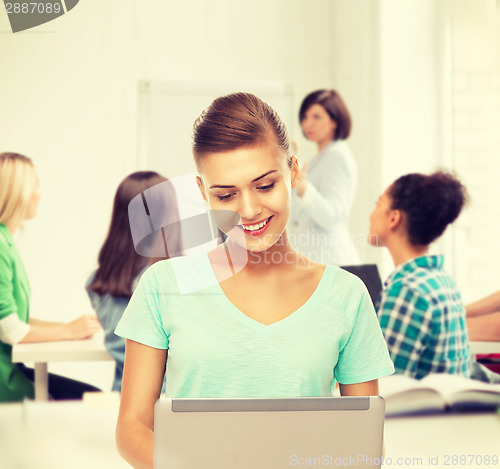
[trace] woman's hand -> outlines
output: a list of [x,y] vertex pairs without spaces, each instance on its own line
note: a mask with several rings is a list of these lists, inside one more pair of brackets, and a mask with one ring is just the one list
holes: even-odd
[[68,339],[73,340],[84,339],[92,337],[96,333],[101,329],[100,324],[96,316],[86,314],[66,324]]
[[82,315],[81,317],[68,323],[46,321],[30,318],[29,323],[30,327],[29,331],[18,343],[46,342],[50,341],[73,340],[84,339],[89,338],[102,329],[96,316],[92,315]]
[[308,162],[304,164],[304,165],[300,171],[299,178],[298,182],[295,188],[296,191],[299,197],[302,197],[307,187],[307,172]]

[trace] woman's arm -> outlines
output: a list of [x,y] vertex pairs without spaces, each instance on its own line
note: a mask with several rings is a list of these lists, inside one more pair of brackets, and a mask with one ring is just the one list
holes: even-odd
[[153,469],[153,450],[154,406],[160,395],[164,377],[167,355],[167,350],[153,348],[127,339],[126,344],[125,358],[120,407],[116,429],[116,442],[119,453],[133,467],[137,469]]
[[467,317],[471,318],[488,314],[496,313],[500,313],[500,290],[490,295],[467,306],[466,307]]
[[495,313],[489,314],[477,317],[467,317],[467,328],[470,341],[500,341],[500,311]]
[[63,340],[75,340],[89,338],[101,329],[100,325],[96,317],[92,315],[83,315],[77,319],[68,323],[64,323],[44,321],[30,318],[29,323],[30,328],[28,332],[18,343],[41,342]]
[[369,381],[360,383],[350,384],[343,384],[339,383],[340,392],[342,396],[379,396],[378,379]]

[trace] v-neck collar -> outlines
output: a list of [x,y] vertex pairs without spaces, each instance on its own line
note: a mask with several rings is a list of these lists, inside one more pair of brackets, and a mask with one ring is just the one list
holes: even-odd
[[319,281],[314,291],[304,304],[282,319],[270,324],[265,324],[250,317],[233,304],[227,296],[218,281],[207,253],[204,257],[214,279],[212,287],[218,300],[225,309],[231,312],[232,315],[241,322],[257,330],[264,331],[269,331],[278,329],[284,326],[306,314],[308,310],[313,309],[316,304],[321,300],[323,290],[326,286],[328,278],[332,270],[331,266],[326,265]]

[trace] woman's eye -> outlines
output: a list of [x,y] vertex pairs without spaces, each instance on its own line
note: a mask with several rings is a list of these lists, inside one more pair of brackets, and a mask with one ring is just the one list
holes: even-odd
[[265,192],[271,190],[275,185],[275,183],[274,183],[267,185],[263,186],[259,186],[258,189]]
[[218,200],[221,201],[226,201],[230,199],[233,195],[234,194],[228,194],[224,195],[217,195]]

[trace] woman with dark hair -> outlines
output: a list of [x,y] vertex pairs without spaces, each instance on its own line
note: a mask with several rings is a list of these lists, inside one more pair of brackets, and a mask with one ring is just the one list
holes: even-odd
[[465,309],[459,292],[452,279],[443,268],[444,259],[442,255],[429,255],[429,245],[443,234],[447,226],[457,219],[467,199],[466,189],[454,175],[440,171],[430,175],[418,174],[409,174],[401,177],[391,184],[379,198],[377,204],[370,217],[370,245],[388,247],[396,268],[387,280],[377,307],[381,327],[397,372],[419,379],[430,373],[449,373],[469,377],[471,373],[471,359],[465,317]]
[[215,214],[217,225],[227,236],[227,240],[211,251],[194,257],[180,257],[156,263],[143,276],[115,332],[127,338],[122,393],[116,434],[119,452],[134,467],[153,467],[153,412],[166,368],[166,394],[170,397],[238,397],[331,396],[338,381],[342,395],[378,395],[378,378],[394,371],[368,292],[359,279],[335,266],[314,263],[294,249],[288,238],[286,228],[290,212],[290,192],[298,184],[298,160],[291,154],[286,128],[274,110],[254,95],[238,93],[215,99],[194,124],[193,152],[198,172],[197,182],[202,196]]
[[[34,370],[23,365],[12,363],[12,346],[18,343],[41,342],[82,339],[91,337],[100,329],[96,316],[84,315],[68,323],[63,323],[39,320],[31,317],[30,304],[31,289],[30,283],[14,239],[15,234],[24,221],[35,218],[40,198],[37,172],[31,159],[18,153],[6,152],[0,154],[0,402],[19,401],[34,397]],[[84,392],[100,391],[93,386],[50,373],[48,377],[48,392],[53,399],[80,399]]]
[[[164,240],[159,236],[145,239],[135,244],[132,234],[134,219],[128,215],[131,211],[129,207],[132,200],[154,186],[164,183],[163,207],[156,207],[156,211],[161,210],[176,212],[177,206],[174,195],[166,182],[166,178],[153,171],[140,171],[128,175],[118,186],[114,200],[109,230],[98,257],[98,268],[88,279],[86,288],[93,307],[105,332],[105,343],[106,347],[115,360],[116,364],[112,389],[120,392],[122,380],[125,349],[125,340],[113,333],[141,276],[148,267],[162,258],[168,258],[170,253],[179,252],[180,237],[175,228],[168,230],[168,248],[162,253],[155,249],[155,243]],[[177,219],[176,215],[169,214],[171,219]],[[148,206],[149,211],[153,213],[153,206]],[[162,231],[157,232],[160,236]]]
[[290,228],[292,239],[296,240],[297,249],[311,259],[322,263],[339,265],[356,264],[360,262],[358,253],[349,234],[348,219],[355,195],[357,183],[357,170],[355,161],[346,142],[351,130],[351,116],[339,93],[334,90],[319,90],[309,94],[303,101],[299,113],[299,118],[305,138],[317,144],[318,154],[302,169],[297,186],[293,192]]

